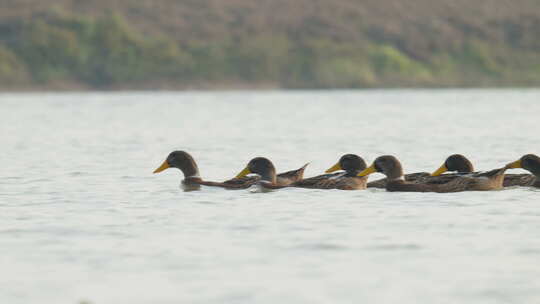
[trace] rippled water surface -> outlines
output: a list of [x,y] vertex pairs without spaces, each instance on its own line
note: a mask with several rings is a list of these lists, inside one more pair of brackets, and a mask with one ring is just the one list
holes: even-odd
[[281,172],[311,162],[305,176],[316,175],[333,165],[343,153],[357,153],[370,162],[381,153],[398,155],[407,172],[434,171],[450,153],[466,154],[480,171],[502,166],[526,153],[540,153],[540,91],[528,90],[297,92],[180,93],[0,94],[0,144],[1,150],[0,199],[0,303],[130,303],[540,303],[540,191],[524,188],[507,189],[500,191],[445,194],[413,193],[388,193],[382,190],[353,191],[288,189],[267,193],[206,189],[196,192],[182,192],[179,187],[181,173],[175,169],[151,175],[172,149],[189,151],[197,161],[204,179],[223,180],[237,174],[253,156],[267,156]]

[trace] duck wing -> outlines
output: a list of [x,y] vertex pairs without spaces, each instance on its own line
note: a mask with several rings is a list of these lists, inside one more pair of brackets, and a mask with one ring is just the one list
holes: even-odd
[[446,174],[435,177],[431,177],[427,179],[426,183],[436,186],[436,192],[448,193],[449,192],[474,191],[486,191],[504,188],[503,187],[504,174],[507,168],[501,168],[483,172]]
[[247,176],[239,178],[233,178],[225,181],[221,183],[219,183],[221,187],[231,189],[246,189],[259,182],[261,178],[257,175],[249,175],[251,176]]
[[295,187],[308,188],[313,188],[317,185],[324,182],[332,179],[336,179],[345,175],[347,173],[343,172],[337,172],[339,173],[334,173],[324,174],[300,180],[291,184],[291,186]]
[[434,192],[443,193],[462,192],[470,189],[474,183],[474,179],[469,177],[459,176],[454,176],[454,178],[450,179],[448,182],[440,184],[430,184],[433,188]]
[[532,186],[534,185],[536,181],[536,177],[534,175],[528,174],[505,174],[504,183],[503,182],[504,187],[521,186]]
[[403,180],[394,180],[386,183],[386,190],[390,192],[437,192],[437,185],[433,185],[422,183],[410,182]]
[[472,177],[478,178],[480,177],[489,178],[493,178],[500,175],[504,174],[507,169],[508,168],[503,167],[503,168],[494,169],[489,171],[482,172],[478,172],[472,173]]
[[308,188],[315,189],[329,189],[352,190],[366,189],[367,177],[347,176],[345,172],[341,172],[339,173],[325,174],[302,180],[291,184],[292,187]]
[[[405,181],[415,183],[425,183],[426,179],[430,177],[430,174],[426,172],[420,172],[416,173],[408,174],[404,175]],[[378,188],[385,189],[387,184],[387,178],[383,178],[378,180],[367,183],[367,187],[370,188]]]

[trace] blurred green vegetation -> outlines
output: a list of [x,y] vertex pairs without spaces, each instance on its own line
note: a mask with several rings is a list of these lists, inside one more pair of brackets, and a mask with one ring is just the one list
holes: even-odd
[[422,55],[411,54],[403,43],[387,39],[369,39],[358,41],[319,36],[296,37],[286,32],[259,32],[246,35],[224,34],[212,39],[199,39],[195,36],[180,40],[172,35],[143,32],[119,14],[110,12],[102,15],[85,17],[77,14],[54,10],[29,18],[13,19],[0,23],[0,88],[43,87],[56,83],[73,83],[92,89],[160,87],[161,82],[172,88],[201,87],[219,87],[223,84],[250,86],[265,85],[284,88],[331,88],[488,86],[537,86],[540,82],[540,60],[537,49],[515,47],[472,38],[452,48],[437,48]]

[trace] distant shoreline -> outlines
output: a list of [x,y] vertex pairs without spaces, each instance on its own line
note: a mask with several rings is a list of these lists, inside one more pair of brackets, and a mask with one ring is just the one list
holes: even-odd
[[486,87],[445,87],[441,86],[425,87],[381,87],[359,88],[291,88],[269,87],[251,87],[247,86],[237,87],[232,86],[230,87],[199,87],[167,88],[154,88],[150,87],[146,88],[110,88],[106,89],[92,88],[62,88],[62,89],[35,87],[29,88],[0,88],[0,94],[34,94],[45,93],[43,94],[68,93],[151,93],[187,93],[238,92],[315,92],[319,91],[323,92],[372,91],[415,91],[419,90],[442,91],[464,90],[491,91],[511,91],[516,90],[533,91],[540,90],[540,86],[531,86],[527,87],[523,86],[508,86]]
[[[311,5],[309,0],[279,3],[270,0],[267,7],[245,0],[210,3],[202,1],[197,5],[182,1],[160,6],[134,2],[129,5],[110,7],[110,1],[100,0],[90,3],[78,1],[66,6],[54,6],[52,0],[31,0],[0,5],[0,71],[0,91],[7,91],[228,90],[385,88],[540,87],[540,45],[536,37],[540,36],[540,8],[532,2],[513,5],[502,10],[477,2],[433,2],[416,0],[397,5],[382,1],[360,3],[354,0],[337,1],[321,0],[324,9],[305,10],[301,8]],[[403,14],[407,6],[416,8]],[[277,9],[285,14],[275,15]]]

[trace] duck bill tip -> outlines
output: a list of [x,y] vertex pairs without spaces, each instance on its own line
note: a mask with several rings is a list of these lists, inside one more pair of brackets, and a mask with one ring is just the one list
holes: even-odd
[[159,173],[169,168],[170,168],[170,166],[166,160],[165,160],[160,167],[159,167],[153,171],[153,174]]

